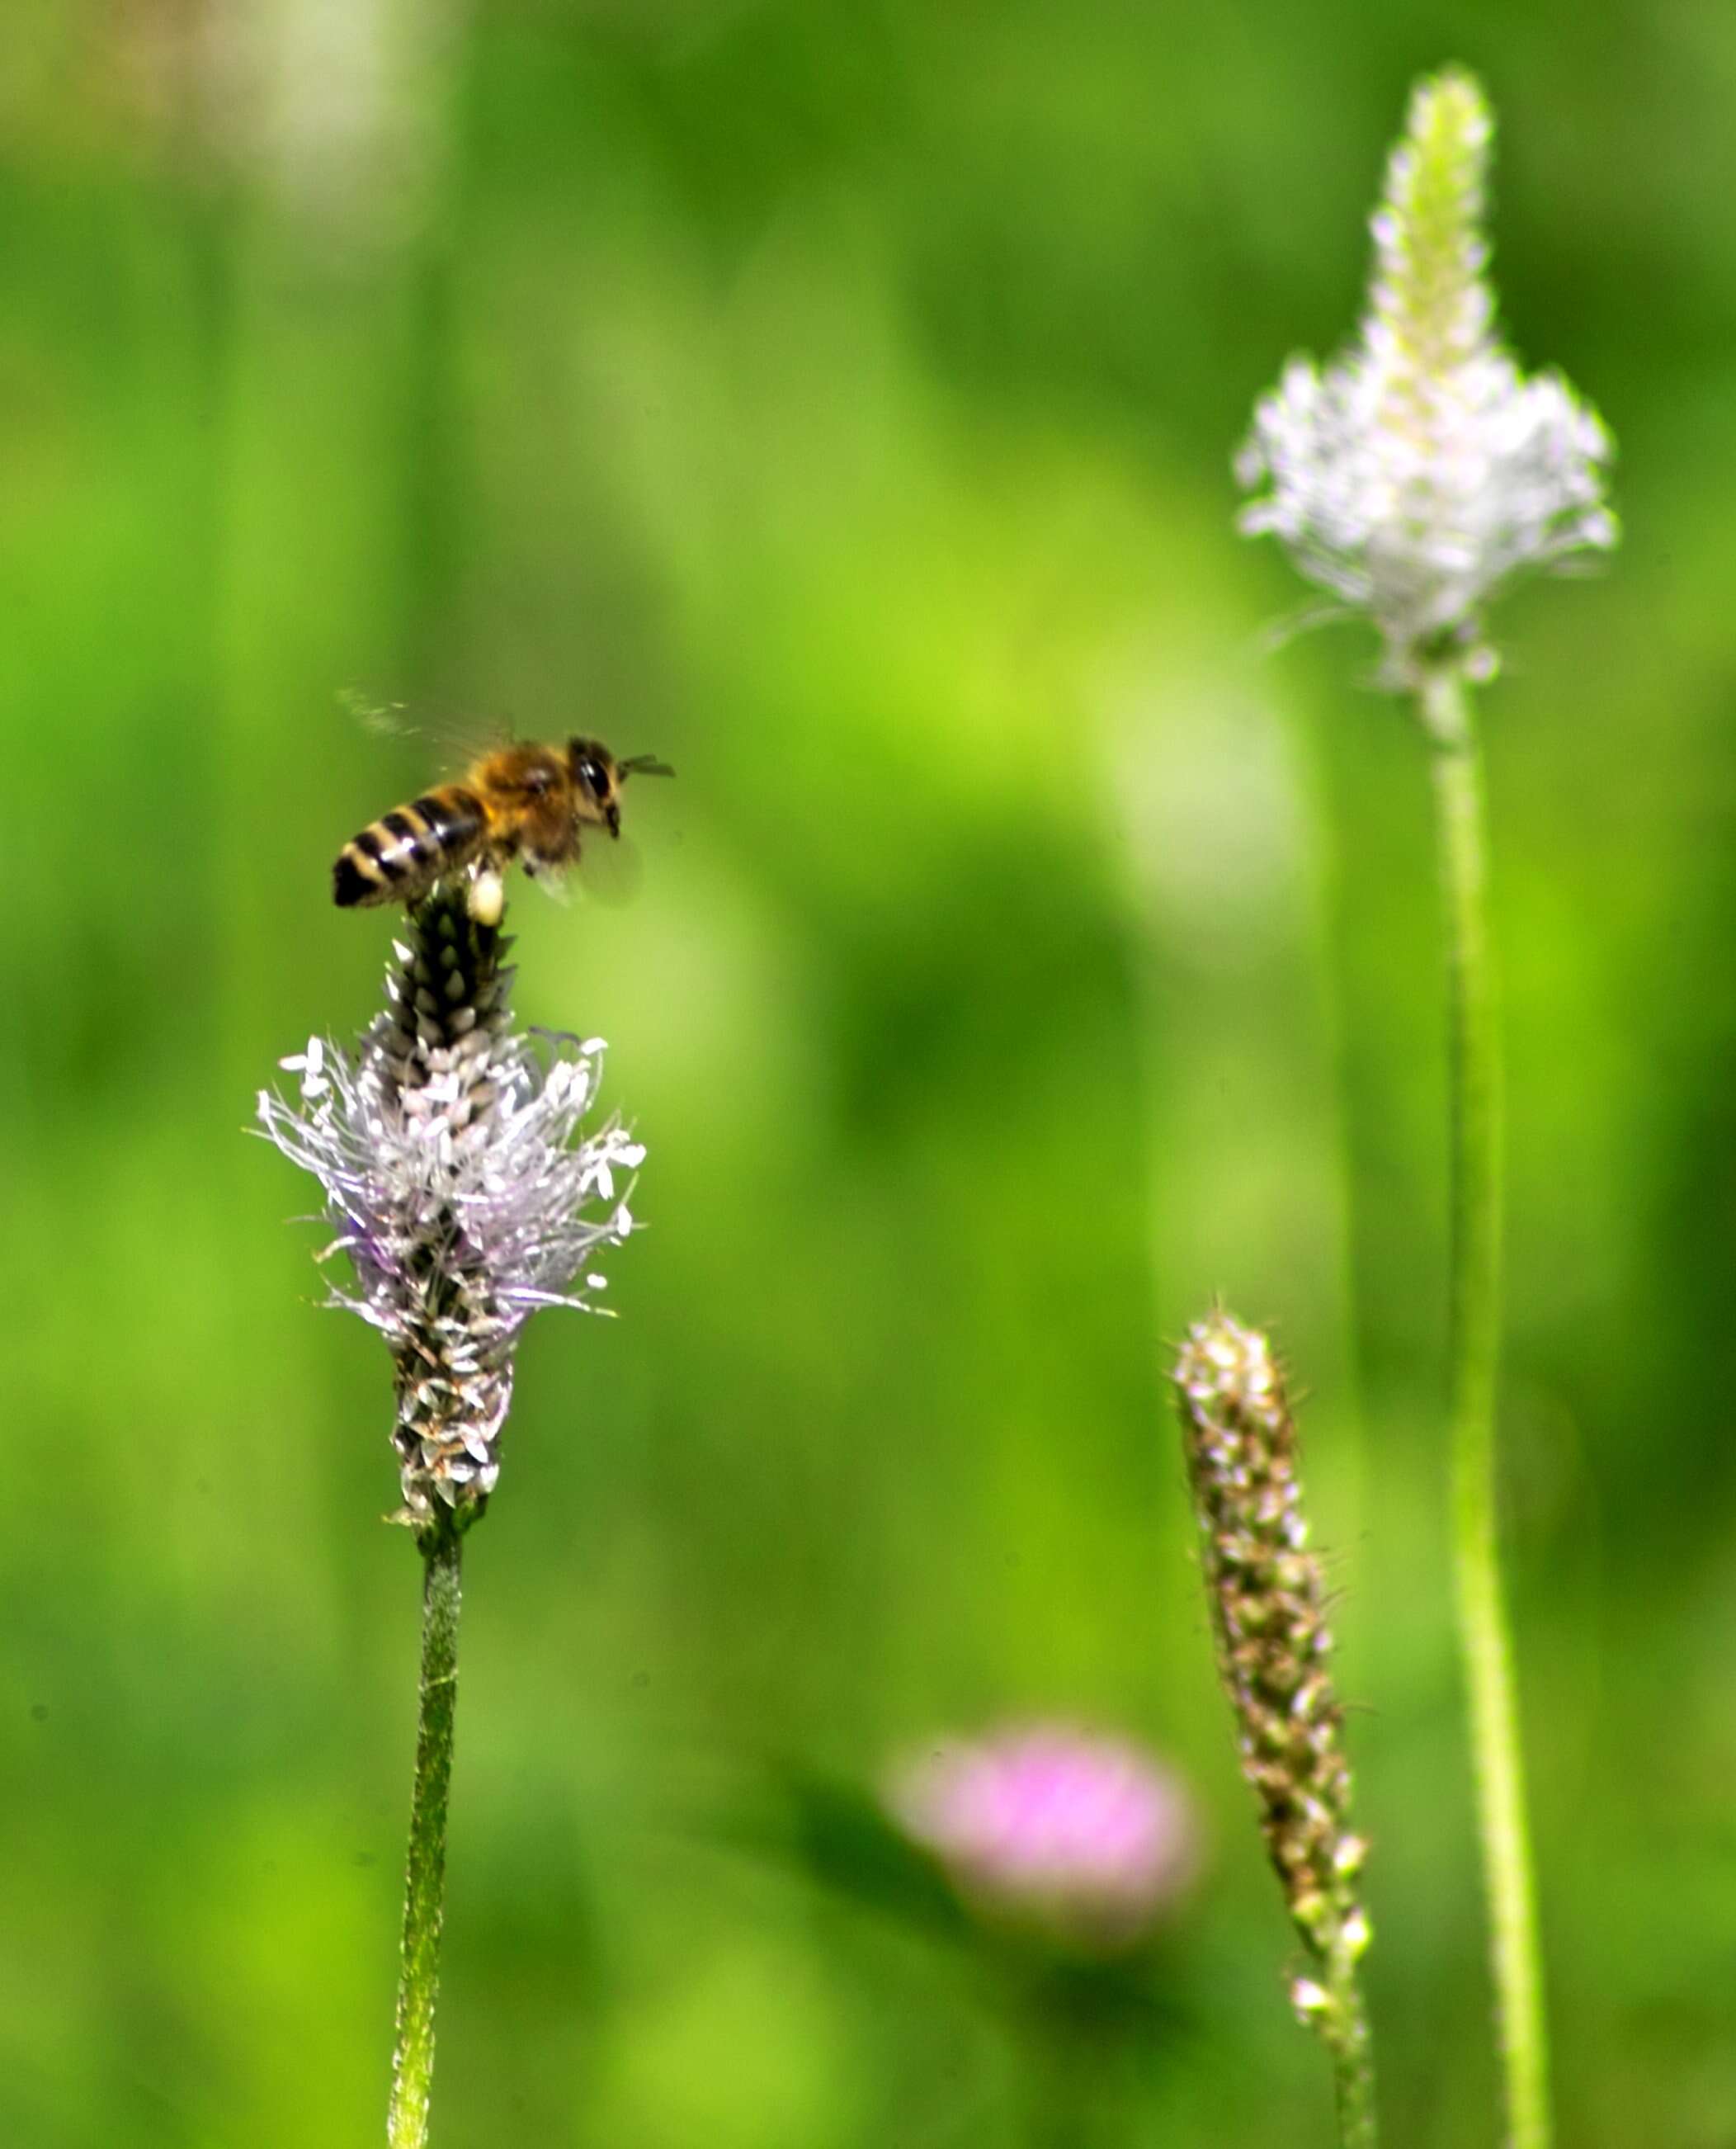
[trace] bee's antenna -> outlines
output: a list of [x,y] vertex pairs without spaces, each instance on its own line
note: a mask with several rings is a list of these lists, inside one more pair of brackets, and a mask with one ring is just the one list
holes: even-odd
[[676,773],[672,767],[652,754],[643,754],[621,760],[616,763],[617,773],[621,778],[636,773],[640,773],[672,778]]

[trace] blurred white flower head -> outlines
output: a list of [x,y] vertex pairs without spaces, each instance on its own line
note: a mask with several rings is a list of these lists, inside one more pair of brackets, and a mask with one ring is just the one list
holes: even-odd
[[908,1836],[938,1857],[962,1891],[1000,1910],[1034,1916],[1076,1939],[1122,1945],[1144,1934],[1190,1879],[1198,1863],[1200,1838],[1191,1802],[1179,1779],[1133,1744],[1055,1724],[1013,1726],[979,1741],[947,1741],[897,1770],[887,1790],[888,1809]]
[[1417,85],[1372,225],[1375,258],[1368,310],[1356,344],[1326,369],[1298,357],[1256,408],[1252,433],[1235,463],[1239,481],[1256,496],[1240,515],[1244,532],[1278,536],[1301,573],[1375,622],[1385,640],[1386,682],[1410,686],[1432,655],[1456,650],[1481,677],[1494,669],[1481,631],[1481,606],[1513,573],[1615,544],[1618,526],[1605,500],[1605,469],[1613,445],[1598,416],[1557,373],[1526,376],[1497,341],[1482,224],[1492,117],[1477,83],[1452,69]]

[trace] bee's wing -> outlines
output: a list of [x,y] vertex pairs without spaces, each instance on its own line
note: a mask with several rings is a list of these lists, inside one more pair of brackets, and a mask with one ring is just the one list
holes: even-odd
[[571,901],[571,889],[568,878],[569,868],[564,865],[539,862],[529,855],[521,854],[520,861],[526,878],[534,882],[539,889],[564,908]]
[[584,842],[574,872],[586,899],[606,908],[621,908],[635,901],[642,888],[644,876],[643,852],[629,834],[613,840],[599,840],[601,831]]
[[350,716],[376,736],[410,740],[437,747],[444,757],[464,763],[477,761],[516,740],[511,718],[448,712],[412,712],[402,702],[379,703],[357,688],[341,690],[337,698]]

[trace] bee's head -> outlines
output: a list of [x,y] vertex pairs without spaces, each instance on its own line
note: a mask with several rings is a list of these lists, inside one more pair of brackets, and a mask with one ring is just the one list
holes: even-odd
[[673,775],[673,771],[654,757],[643,754],[618,762],[601,742],[576,737],[569,741],[568,760],[580,819],[606,826],[613,838],[620,834],[620,789],[626,778],[634,773]]
[[613,837],[619,834],[620,820],[619,804],[620,774],[613,756],[599,741],[575,737],[568,742],[568,766],[573,785],[579,819],[606,827]]

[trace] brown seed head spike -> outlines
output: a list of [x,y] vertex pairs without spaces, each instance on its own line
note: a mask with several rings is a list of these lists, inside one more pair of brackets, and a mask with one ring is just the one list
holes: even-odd
[[1310,1549],[1297,1471],[1297,1440],[1281,1374],[1266,1337],[1218,1310],[1190,1330],[1174,1373],[1221,1676],[1235,1713],[1243,1772],[1260,1801],[1262,1831],[1291,1916],[1318,1975],[1295,1980],[1291,1995],[1300,2013],[1338,2050],[1363,2036],[1353,1970],[1371,1936],[1356,1886],[1366,1847],[1350,1829],[1351,1778],[1342,1743],[1342,1711],[1331,1683],[1326,1585],[1319,1557]]

